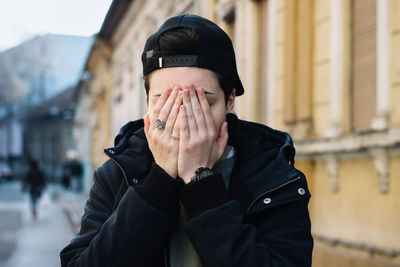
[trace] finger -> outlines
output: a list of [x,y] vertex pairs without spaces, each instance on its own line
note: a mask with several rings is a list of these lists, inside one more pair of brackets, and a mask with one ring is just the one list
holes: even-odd
[[174,125],[171,136],[171,141],[178,142],[179,142],[180,136],[180,130],[179,123],[180,125],[179,119],[178,117]]
[[179,115],[179,130],[180,142],[188,142],[190,137],[189,127],[188,124],[186,110],[185,110],[186,108],[183,104],[180,108]]
[[186,114],[189,131],[190,136],[194,138],[197,134],[197,127],[196,123],[192,109],[190,97],[190,88],[185,87],[183,94],[183,104],[185,107],[185,112]]
[[203,114],[206,126],[209,132],[210,133],[215,135],[216,131],[215,126],[215,124],[210,107],[203,88],[199,88],[197,89],[199,101]]
[[167,119],[166,124],[165,131],[164,129],[165,134],[171,135],[173,129],[176,122],[179,111],[179,107],[181,106],[182,102],[182,93],[183,92],[179,91],[177,97],[176,97],[174,102]]
[[151,124],[154,125],[156,120],[159,119],[159,114],[161,110],[168,98],[172,91],[171,87],[167,89],[162,91],[162,92],[159,98],[153,108],[151,116]]
[[199,136],[205,136],[207,135],[207,131],[206,122],[205,122],[203,113],[199,102],[197,97],[196,90],[193,86],[194,85],[189,85],[190,91],[190,99],[193,113],[197,127],[198,132]]
[[146,139],[149,140],[149,131],[150,123],[150,119],[148,114],[147,114],[143,117],[144,123],[144,128]]
[[224,152],[225,148],[227,144],[228,138],[229,137],[228,132],[227,122],[224,122],[221,127],[217,141],[218,149],[218,156],[221,157]]
[[178,96],[179,91],[180,91],[178,86],[174,87],[174,88],[164,104],[164,106],[162,107],[158,118],[163,121],[166,122],[173,106],[177,96]]
[[[176,137],[180,137],[180,126],[179,128],[180,123],[178,117],[177,120],[176,120],[173,128],[172,135]],[[179,111],[179,108],[178,109]]]

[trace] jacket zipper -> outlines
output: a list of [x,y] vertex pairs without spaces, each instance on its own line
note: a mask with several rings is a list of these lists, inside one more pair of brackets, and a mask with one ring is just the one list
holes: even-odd
[[122,172],[126,183],[128,187],[130,186],[125,172],[121,165],[113,158],[107,153],[104,151],[105,154],[120,168]]
[[265,195],[277,190],[283,187],[300,179],[301,179],[301,176],[299,176],[282,184],[276,187],[261,194],[257,197],[256,198],[250,205],[247,209],[246,213],[247,212],[252,208],[259,199],[265,196]]

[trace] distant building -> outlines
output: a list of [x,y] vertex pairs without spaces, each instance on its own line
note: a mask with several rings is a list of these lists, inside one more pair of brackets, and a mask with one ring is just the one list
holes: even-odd
[[51,34],[38,36],[21,44],[0,53],[0,75],[1,79],[0,84],[1,94],[0,92],[1,99],[15,102],[22,100],[25,105],[34,106],[53,96],[66,88],[76,85],[80,77],[85,59],[92,43],[92,37],[87,37]]
[[74,100],[75,86],[65,90],[36,107],[24,118],[24,156],[28,159],[32,159],[37,160],[49,181],[59,181],[60,177],[60,169],[62,164],[71,159],[67,157],[68,152],[75,150],[75,145],[72,138],[73,120],[75,107]]
[[42,36],[38,36],[21,44],[0,53],[0,158],[6,159],[12,166],[17,177],[21,177],[23,170],[21,167],[24,148],[22,139],[23,135],[23,126],[21,122],[30,111],[48,99],[54,96],[69,87],[74,86],[78,83],[88,51],[92,42],[92,37],[86,37],[53,34],[47,34]]
[[0,162],[4,161],[11,165],[13,170],[13,178],[20,178],[23,174],[23,170],[22,165],[21,158],[23,151],[23,129],[18,116],[16,108],[12,106],[7,108],[7,116],[5,116],[0,119]]

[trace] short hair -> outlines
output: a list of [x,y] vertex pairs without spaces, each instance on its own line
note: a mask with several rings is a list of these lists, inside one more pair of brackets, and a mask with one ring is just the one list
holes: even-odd
[[[198,35],[194,30],[190,29],[182,28],[167,31],[160,36],[159,42],[161,53],[164,51],[175,51],[186,52],[195,51],[197,45],[198,39]],[[224,77],[218,73],[213,72],[216,74],[220,86],[224,93],[225,100],[226,104],[229,96],[233,92],[234,88],[234,83],[228,78]],[[147,98],[147,102],[150,88],[149,79],[149,75],[144,76],[144,85],[146,92]]]

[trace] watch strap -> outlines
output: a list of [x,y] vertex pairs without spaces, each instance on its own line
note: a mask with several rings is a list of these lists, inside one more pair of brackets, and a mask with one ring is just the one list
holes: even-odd
[[204,178],[215,174],[215,173],[212,169],[203,167],[201,167],[197,169],[194,176],[191,178],[191,182],[195,182],[200,180]]

